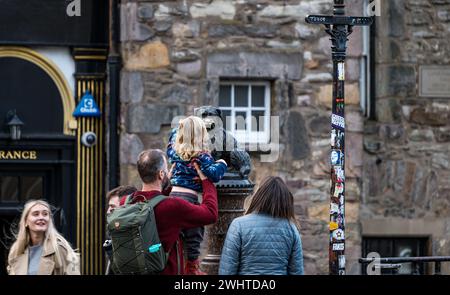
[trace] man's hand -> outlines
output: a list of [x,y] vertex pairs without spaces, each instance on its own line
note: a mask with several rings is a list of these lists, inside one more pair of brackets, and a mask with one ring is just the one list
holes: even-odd
[[199,164],[195,162],[193,163],[195,170],[196,168],[196,171],[199,176],[199,177],[202,181],[207,179],[207,178],[203,172],[201,170],[199,165],[197,165]]

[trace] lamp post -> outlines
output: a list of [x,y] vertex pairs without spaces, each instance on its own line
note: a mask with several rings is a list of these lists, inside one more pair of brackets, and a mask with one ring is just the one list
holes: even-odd
[[13,111],[9,111],[7,114],[7,119],[8,121],[6,125],[9,127],[10,131],[10,136],[12,140],[17,141],[15,140],[20,140],[21,136],[21,128],[24,124],[19,118],[17,115],[15,110]]
[[345,150],[345,95],[344,91],[345,77],[345,66],[346,52],[348,37],[353,31],[353,26],[367,26],[372,24],[373,20],[371,17],[357,17],[345,16],[345,7],[344,0],[334,0],[334,8],[332,16],[318,15],[311,15],[306,17],[306,22],[310,24],[321,24],[325,26],[325,32],[331,36],[332,46],[333,74],[333,92],[331,126],[331,176],[330,219],[329,228],[330,232],[329,247],[329,273],[332,275],[345,275],[345,267],[346,263],[345,256],[345,164],[344,158]]

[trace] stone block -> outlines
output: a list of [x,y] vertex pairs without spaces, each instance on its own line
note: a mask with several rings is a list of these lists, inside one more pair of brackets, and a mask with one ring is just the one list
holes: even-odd
[[[332,85],[324,85],[319,88],[319,91],[316,97],[317,101],[317,104],[324,106],[331,110],[332,106]],[[346,105],[359,105],[360,98],[359,93],[359,86],[355,83],[345,85],[345,101]]]
[[137,72],[133,72],[121,71],[121,79],[120,98],[121,102],[126,102],[137,103],[141,101],[143,97],[144,93],[144,86],[141,73]]
[[346,176],[351,177],[356,177],[358,178],[362,176],[363,156],[363,134],[359,133],[346,132],[345,144],[346,146],[345,155],[346,163]]
[[417,142],[426,142],[430,143],[433,142],[434,138],[434,134],[431,130],[425,129],[427,130],[413,129],[409,135],[409,140]]
[[435,137],[438,142],[450,142],[450,128],[449,128],[442,127],[436,130],[435,131]]
[[450,169],[450,159],[449,154],[443,153],[434,153],[432,156],[431,164],[433,168],[438,169],[443,169],[447,170]]
[[271,38],[275,37],[279,29],[278,25],[274,25],[269,23],[262,23],[249,25],[245,25],[225,24],[219,23],[217,24],[212,24],[208,26],[208,36],[214,38],[220,38],[232,36],[246,36],[258,38]]
[[184,106],[179,104],[177,105],[173,105],[137,104],[133,104],[128,107],[127,120],[127,133],[149,133],[154,134],[160,132],[161,126],[163,124],[171,124],[173,119],[178,116],[182,116],[186,115],[186,111]]
[[395,99],[377,99],[376,104],[376,108],[377,120],[382,123],[399,123],[401,120],[401,107],[399,102]]
[[406,13],[405,4],[404,0],[394,0],[388,2],[388,24],[389,28],[388,29],[388,33],[390,37],[404,37],[406,29],[405,18]]
[[377,60],[381,63],[386,62],[390,62],[399,60],[401,58],[402,54],[401,48],[399,44],[396,40],[390,39],[382,39],[377,42],[376,41],[375,50],[376,60]]
[[329,73],[309,73],[300,81],[303,83],[324,82],[330,82],[333,80],[333,76]]
[[346,81],[349,82],[358,82],[360,78],[360,60],[355,58],[349,58],[346,63],[346,72],[345,70],[346,77]]
[[444,108],[425,107],[427,108],[418,108],[412,111],[410,117],[411,122],[423,125],[435,126],[439,127],[440,126],[444,126],[450,123],[450,119],[449,110]]
[[135,134],[130,134],[122,133],[120,137],[120,164],[130,164],[134,165],[137,163],[138,155],[144,150],[144,146],[142,142],[139,137]]
[[138,22],[138,8],[137,3],[127,3],[121,5],[121,39],[122,42],[131,41],[144,41],[154,36],[154,32],[152,28],[146,24]]
[[292,80],[299,80],[302,74],[303,60],[302,54],[298,53],[281,53],[259,52],[220,52],[212,53],[207,56],[207,77],[228,77],[243,78],[247,77],[256,78],[276,78],[285,77]]
[[133,53],[129,53],[128,57],[125,60],[125,68],[129,70],[145,70],[161,68],[166,67],[170,65],[169,56],[168,50],[166,45],[159,41],[148,43],[139,48],[137,52]]
[[142,186],[142,182],[139,176],[136,165],[126,165],[122,164],[124,165],[120,165],[120,176],[121,184],[124,185],[131,185],[136,187],[137,188],[141,188]]
[[299,19],[304,19],[307,15],[314,14],[318,14],[325,13],[329,12],[332,7],[330,1],[320,0],[313,0],[311,1],[303,1],[298,4],[288,5],[284,4],[280,5],[268,5],[263,9],[256,14],[260,17],[269,18],[280,18],[293,17]]
[[199,52],[195,50],[183,48],[184,49],[176,49],[172,48],[171,56],[171,60],[174,62],[190,62],[195,61],[201,58],[201,56]]
[[350,37],[349,37],[347,53],[348,57],[360,57],[362,54],[363,48],[361,27],[354,27],[354,31]]
[[381,125],[379,129],[380,134],[381,138],[387,139],[390,140],[397,140],[403,138],[405,133],[405,129],[403,125],[399,124],[387,124],[385,125]]
[[300,49],[301,47],[301,43],[298,41],[287,42],[283,42],[275,40],[271,40],[267,42],[266,45],[271,48],[282,49]]
[[230,20],[234,19],[236,13],[236,9],[235,5],[232,1],[218,0],[214,0],[209,3],[194,3],[190,8],[190,13],[193,18],[217,17],[226,20]]
[[357,223],[359,220],[359,203],[354,203],[346,202],[345,207],[345,219],[347,223]]
[[377,85],[378,85],[377,90],[376,97],[396,96],[415,96],[417,92],[416,73],[414,66],[404,65],[391,65],[387,66],[378,66],[376,75]]
[[178,73],[184,75],[188,77],[200,77],[202,68],[202,63],[200,59],[196,61],[184,63],[178,63],[176,67]]
[[152,27],[156,30],[156,32],[162,33],[168,31],[172,26],[172,21],[168,19],[164,20],[162,20],[156,21],[154,22]]
[[319,27],[315,25],[311,25],[302,23],[298,23],[295,25],[295,29],[298,37],[303,40],[311,40],[315,38],[319,35],[320,31],[320,27]]
[[346,120],[346,131],[351,132],[363,132],[364,130],[364,122],[363,117],[360,111],[350,110],[346,110],[345,114]]
[[311,149],[310,148],[309,140],[304,118],[300,113],[295,111],[289,112],[286,127],[287,128],[288,148],[292,159],[297,160],[304,159],[310,156]]
[[178,23],[180,22],[175,23],[172,27],[172,33],[175,38],[195,38],[199,36],[200,32],[200,23],[197,21],[193,20],[186,23]]
[[150,20],[153,18],[154,14],[154,9],[152,4],[150,3],[139,3],[137,12],[138,18],[145,21]]
[[315,136],[327,136],[330,132],[330,125],[331,120],[329,116],[317,116],[310,120],[308,124],[310,130],[312,135]]
[[323,202],[327,200],[328,200],[328,194],[325,192],[316,188],[304,188],[297,190],[294,194],[294,200],[304,201],[313,202]]
[[297,97],[297,105],[300,106],[309,106],[311,103],[311,96],[309,95],[301,95]]
[[164,87],[161,91],[160,100],[163,102],[170,104],[175,104],[179,103],[184,104],[192,104],[193,99],[193,95],[192,92],[187,86],[179,84],[175,84],[173,85],[169,85]]
[[328,203],[325,203],[317,205],[309,206],[307,212],[308,210],[308,219],[319,220],[324,222],[328,222],[330,219],[330,204]]

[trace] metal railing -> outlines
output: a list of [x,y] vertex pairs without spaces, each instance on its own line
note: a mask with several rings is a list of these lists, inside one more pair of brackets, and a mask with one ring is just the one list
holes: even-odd
[[408,263],[412,263],[416,266],[413,274],[420,274],[419,270],[420,264],[424,265],[426,263],[434,263],[434,275],[441,275],[441,262],[450,262],[450,256],[428,256],[426,257],[398,257],[370,258],[360,258],[359,261],[362,265],[371,264],[369,263],[375,262],[375,268],[384,269],[388,269],[398,272],[401,268],[403,264]]

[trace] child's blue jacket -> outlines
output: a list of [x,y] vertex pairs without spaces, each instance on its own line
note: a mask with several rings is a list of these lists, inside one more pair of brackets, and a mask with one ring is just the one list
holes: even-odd
[[170,133],[168,146],[167,147],[167,155],[171,166],[174,162],[176,164],[172,172],[171,184],[174,186],[178,186],[188,188],[202,193],[202,187],[201,182],[198,178],[198,175],[193,164],[194,162],[198,163],[203,173],[213,182],[217,182],[221,180],[227,170],[227,165],[221,162],[217,163],[209,153],[205,152],[200,153],[197,157],[193,158],[189,161],[183,161],[173,148],[176,140],[177,130],[175,127]]

